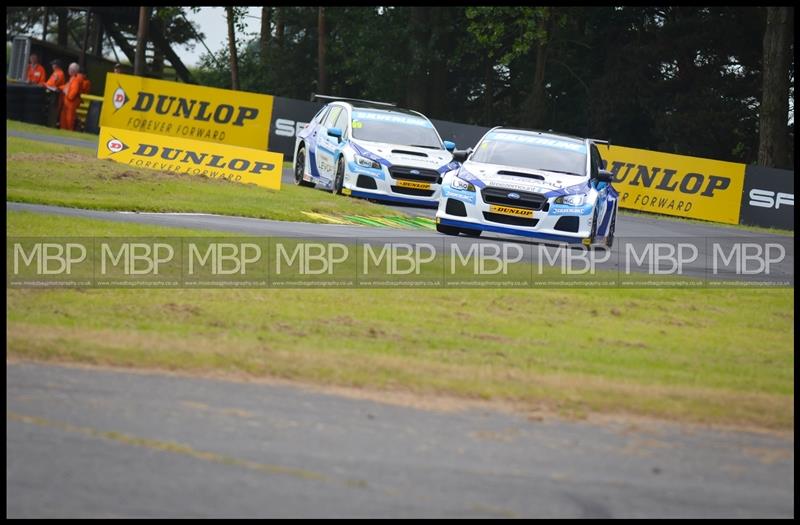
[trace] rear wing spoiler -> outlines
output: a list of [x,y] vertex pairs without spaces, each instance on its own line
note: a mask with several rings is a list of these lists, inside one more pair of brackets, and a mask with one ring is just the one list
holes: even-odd
[[375,101],[353,98],[342,97],[325,95],[316,94],[312,94],[311,99],[312,101],[319,100],[342,101],[348,101],[361,102],[392,107],[396,107],[396,104],[392,103]]
[[610,140],[594,139],[588,139],[592,142],[598,145],[604,145],[608,148],[610,148],[611,144]]

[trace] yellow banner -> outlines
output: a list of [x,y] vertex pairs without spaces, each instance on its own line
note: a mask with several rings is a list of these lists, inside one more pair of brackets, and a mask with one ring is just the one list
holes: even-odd
[[745,164],[736,163],[616,146],[605,148],[601,146],[599,150],[606,163],[607,169],[614,174],[614,186],[620,194],[620,207],[738,225],[744,179]]
[[101,126],[218,143],[264,150],[268,149],[269,130],[274,100],[274,96],[235,91],[153,79],[130,75],[108,73],[107,77],[100,121]]
[[98,159],[109,159],[138,168],[147,168],[170,173],[196,175],[229,180],[234,182],[249,183],[275,190],[280,190],[283,159],[283,154],[193,140],[173,138],[121,129],[102,127],[98,144]]

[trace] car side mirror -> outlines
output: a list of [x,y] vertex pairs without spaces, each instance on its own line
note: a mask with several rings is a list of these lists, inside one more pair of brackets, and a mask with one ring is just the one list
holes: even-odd
[[603,169],[599,169],[596,178],[597,182],[601,182],[612,183],[614,175],[609,171]]
[[458,162],[462,163],[466,161],[469,156],[472,152],[472,148],[465,150],[453,150],[453,159]]
[[443,141],[444,146],[446,150],[452,152],[455,150],[456,146],[455,142],[449,141]]
[[341,140],[343,134],[341,129],[336,127],[331,127],[333,128],[328,128],[327,133],[330,136],[335,137],[338,139],[336,140]]

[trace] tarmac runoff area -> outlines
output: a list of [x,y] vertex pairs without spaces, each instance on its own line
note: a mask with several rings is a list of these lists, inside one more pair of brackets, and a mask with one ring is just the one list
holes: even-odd
[[794,517],[794,437],[716,430],[663,423],[607,422],[602,424],[523,416],[479,408],[431,410],[338,395],[286,384],[242,382],[100,368],[7,362],[7,517],[385,517]]

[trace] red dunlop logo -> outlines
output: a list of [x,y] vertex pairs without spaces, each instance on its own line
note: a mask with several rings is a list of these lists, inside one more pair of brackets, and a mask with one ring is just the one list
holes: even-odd
[[117,139],[112,137],[107,143],[106,146],[107,148],[112,154],[120,152],[129,148],[124,143]]

